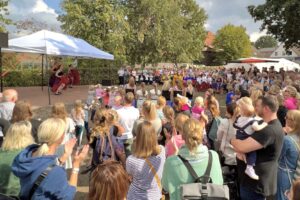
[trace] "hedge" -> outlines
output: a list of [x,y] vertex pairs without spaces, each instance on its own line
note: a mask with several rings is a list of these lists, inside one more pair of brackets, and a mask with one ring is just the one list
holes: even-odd
[[[9,73],[3,78],[4,87],[21,87],[36,86],[40,86],[42,77],[41,76],[41,70],[35,69],[23,69],[25,70],[21,70],[9,71]],[[84,67],[86,68],[79,68],[79,69],[81,76],[81,85],[86,85],[102,83],[100,82],[105,79],[107,80],[111,80],[113,84],[118,82],[117,72],[115,69],[103,68],[88,68]],[[43,84],[46,85],[49,77],[49,73],[45,73],[44,78]]]

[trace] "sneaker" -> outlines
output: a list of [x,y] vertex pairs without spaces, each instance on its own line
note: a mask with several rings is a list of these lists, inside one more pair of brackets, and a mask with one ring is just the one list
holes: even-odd
[[245,171],[246,174],[251,178],[255,180],[259,180],[259,176],[255,173],[255,171],[253,167],[247,167]]

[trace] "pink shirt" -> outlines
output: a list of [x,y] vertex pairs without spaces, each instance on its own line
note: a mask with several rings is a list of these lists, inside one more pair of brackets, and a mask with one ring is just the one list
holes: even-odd
[[192,118],[199,120],[199,119],[201,115],[201,113],[205,110],[201,107],[195,106],[192,108]]
[[176,148],[174,148],[173,140],[175,143],[175,144],[179,150],[181,147],[181,146],[185,144],[185,142],[182,138],[182,135],[177,135],[172,137],[174,138],[170,140],[165,146],[166,152],[166,156],[168,157],[174,155],[176,152]]
[[293,98],[294,97],[290,97],[286,99],[285,98],[284,105],[288,110],[293,110],[297,109],[297,99]]

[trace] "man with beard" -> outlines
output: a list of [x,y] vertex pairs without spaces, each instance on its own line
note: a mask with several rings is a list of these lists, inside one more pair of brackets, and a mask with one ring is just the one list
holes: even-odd
[[[283,137],[284,135],[282,127],[276,115],[278,107],[277,98],[268,96],[269,97],[261,97],[257,100],[255,108],[256,114],[263,118],[264,122],[269,124],[262,130],[254,132],[251,136],[244,140],[232,139],[231,143],[237,153],[237,163],[241,197],[242,200],[260,200],[271,199],[276,194],[277,184],[277,174],[278,162],[283,142]],[[247,176],[244,172],[246,168],[245,159],[245,153],[251,152],[256,150],[257,154],[257,159],[254,167],[255,171],[259,177],[259,180],[254,180]]]

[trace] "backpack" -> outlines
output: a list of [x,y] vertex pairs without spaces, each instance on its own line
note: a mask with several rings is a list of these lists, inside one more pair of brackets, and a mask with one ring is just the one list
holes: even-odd
[[178,156],[182,161],[194,179],[194,183],[183,184],[180,186],[181,194],[181,199],[184,200],[194,199],[203,200],[211,200],[215,199],[222,200],[229,200],[229,189],[227,185],[221,185],[213,184],[210,175],[212,164],[212,154],[210,150],[209,153],[208,165],[205,172],[203,176],[199,177],[191,165],[188,160],[179,155]]
[[208,137],[210,140],[213,149],[214,148],[215,148],[214,144],[217,139],[217,134],[218,128],[221,122],[221,117],[214,117],[211,123],[211,126],[208,133]]

